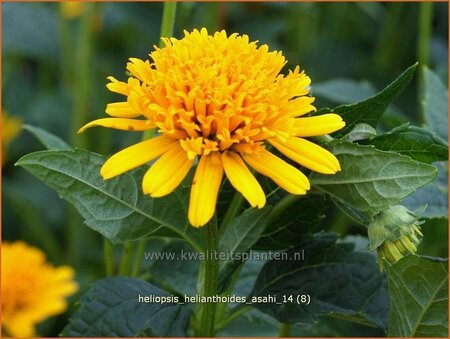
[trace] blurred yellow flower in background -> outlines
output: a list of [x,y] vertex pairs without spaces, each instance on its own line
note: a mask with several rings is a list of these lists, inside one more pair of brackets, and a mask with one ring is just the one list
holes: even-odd
[[18,135],[20,133],[22,126],[22,121],[20,118],[11,116],[7,112],[3,110],[2,113],[2,129],[1,133],[2,137],[2,166],[6,162],[7,158],[7,151],[10,144]]
[[66,298],[78,291],[78,286],[74,279],[75,271],[69,266],[55,267],[46,261],[45,254],[39,249],[32,247],[21,241],[11,243],[3,243],[1,257],[2,268],[1,277],[1,299],[2,325],[7,334],[13,337],[28,337],[35,336],[35,325],[49,318],[66,310],[67,306]]
[[60,14],[63,18],[68,19],[74,19],[78,17],[82,14],[84,8],[84,3],[81,1],[64,1],[59,3]]
[[150,161],[159,158],[145,174],[142,184],[143,192],[154,197],[162,197],[172,192],[186,176],[198,157],[198,162],[191,189],[188,216],[190,223],[196,227],[204,225],[214,216],[217,197],[224,173],[235,188],[244,196],[251,206],[261,208],[267,203],[264,191],[247,166],[270,178],[278,185],[291,194],[305,194],[310,187],[308,179],[301,171],[265,148],[270,145],[295,162],[309,169],[326,174],[333,174],[340,170],[339,162],[332,153],[303,138],[331,133],[346,125],[339,115],[331,113],[312,117],[301,117],[314,110],[314,98],[308,96],[310,78],[297,67],[286,75],[279,74],[287,62],[281,52],[275,51],[270,52],[267,45],[258,46],[245,35],[232,34],[228,37],[225,30],[210,36],[205,28],[186,33],[183,39],[164,38],[165,47],[156,49],[150,55],[151,61],[131,58],[126,68],[132,75],[127,82],[121,82],[110,76],[109,90],[127,96],[127,101],[108,104],[105,112],[113,117],[95,120],[84,126],[79,132],[95,125],[123,130],[142,131],[156,128],[160,135],[127,148],[110,157],[101,168],[103,179],[109,179]]

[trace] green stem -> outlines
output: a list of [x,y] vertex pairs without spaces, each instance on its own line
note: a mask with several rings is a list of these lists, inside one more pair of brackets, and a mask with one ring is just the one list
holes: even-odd
[[133,252],[133,242],[129,242],[125,244],[124,243],[123,247],[120,265],[119,270],[119,275],[125,276],[129,275],[130,271],[130,265]]
[[147,239],[142,239],[138,242],[137,251],[136,249],[135,259],[133,264],[131,276],[133,277],[137,277],[139,275],[141,267],[142,261],[146,247],[147,241]]
[[[177,2],[175,1],[165,1],[164,3],[162,20],[160,33],[160,37],[172,37],[174,28]],[[164,45],[161,40],[159,46],[161,47],[165,46]]]
[[[165,1],[163,7],[163,13],[160,32],[160,38],[167,37],[167,38],[172,37],[174,29],[177,3],[176,1]],[[143,135],[142,140],[151,139],[154,135],[154,130],[144,131]],[[159,41],[159,47],[164,47],[164,44],[162,40]]]
[[432,29],[433,7],[433,2],[420,2],[419,22],[418,43],[417,49],[418,57],[418,61],[423,65],[429,65],[429,55],[431,35]]
[[430,44],[432,29],[433,7],[433,2],[420,2],[419,20],[418,24],[419,28],[418,33],[417,52],[417,56],[419,63],[421,66],[419,70],[418,78],[417,82],[418,86],[418,119],[421,124],[424,122],[424,115],[422,102],[423,100],[423,95],[424,91],[423,86],[424,79],[423,78],[423,66],[427,66],[429,63],[429,56]]
[[[73,51],[74,57],[73,61],[70,65],[72,72],[65,75],[67,81],[73,81],[73,85],[69,83],[68,86],[73,86],[74,102],[70,128],[71,144],[81,148],[87,148],[87,135],[77,135],[76,131],[88,121],[88,108],[90,100],[90,88],[92,71],[91,67],[92,61],[92,42],[93,34],[91,29],[94,18],[94,10],[95,4],[91,3],[86,3],[84,12],[78,23],[79,25],[77,33],[78,39],[75,46],[72,46],[71,51]],[[71,258],[72,264],[76,267],[81,264],[80,259],[86,246],[90,246],[91,240],[88,228],[82,226],[82,221],[80,216],[73,206],[69,206],[68,210],[67,225],[67,257]],[[68,35],[61,37],[64,39],[70,39]],[[67,32],[62,34],[69,34]],[[62,48],[69,48],[67,46]]]
[[77,134],[78,129],[88,121],[88,115],[91,89],[90,85],[92,82],[90,78],[92,71],[92,45],[93,35],[92,28],[95,16],[94,15],[94,8],[95,4],[89,3],[85,4],[85,10],[80,20],[79,25],[77,47],[75,50],[74,71],[75,90],[74,109],[72,119],[72,128],[73,144],[81,148],[87,148],[87,134]]
[[[204,276],[203,295],[207,297],[217,295],[219,264],[216,257],[218,249],[218,235],[217,218],[215,216],[206,227],[206,245],[205,260],[201,263],[204,267]],[[199,336],[206,337],[213,337],[215,333],[215,320],[217,303],[207,303],[200,304],[200,321]]]
[[[62,76],[62,79],[66,86],[71,90],[73,90],[72,85],[73,87],[73,41],[70,30],[70,22],[60,14],[59,17],[59,38],[60,42],[61,50],[59,58],[60,62],[60,72]],[[61,6],[61,2],[59,5]]]
[[105,273],[108,277],[113,275],[114,261],[114,256],[113,245],[105,238],[103,238],[104,253],[105,269]]
[[290,324],[283,323],[280,325],[279,336],[280,338],[287,337],[291,336],[290,335],[290,332],[291,328]]

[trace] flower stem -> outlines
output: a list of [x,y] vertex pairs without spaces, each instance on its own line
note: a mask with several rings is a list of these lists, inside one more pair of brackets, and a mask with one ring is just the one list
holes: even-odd
[[105,238],[103,238],[104,255],[105,267],[105,273],[108,277],[113,275],[114,261],[113,245]]
[[91,92],[91,81],[90,77],[92,73],[92,57],[93,35],[92,27],[95,16],[95,8],[96,4],[92,4],[86,3],[85,10],[80,20],[79,25],[77,47],[75,50],[75,56],[73,73],[75,85],[74,109],[72,119],[72,130],[73,144],[78,147],[83,148],[87,148],[88,141],[87,134],[77,134],[78,129],[86,123],[88,115]]
[[423,65],[429,65],[429,51],[431,35],[432,28],[433,6],[433,2],[420,2],[419,23],[419,31],[417,51],[418,55],[418,61]]
[[[92,59],[93,37],[93,33],[91,28],[93,23],[96,4],[92,3],[86,3],[84,12],[79,21],[76,44],[75,49],[72,45],[73,55],[73,60],[66,60],[64,66],[71,61],[71,74],[68,69],[65,75],[67,81],[73,82],[68,84],[74,95],[74,103],[70,128],[71,144],[80,148],[87,148],[88,144],[87,134],[77,135],[76,131],[87,121],[91,92]],[[73,206],[69,206],[67,221],[67,255],[71,260],[73,266],[78,267],[81,263],[81,259],[84,249],[91,244],[90,232],[87,227],[82,227],[82,221],[80,216]],[[69,32],[65,31],[63,35],[62,39],[70,39]],[[67,48],[68,41],[64,41],[63,48]]]
[[[218,250],[218,234],[217,219],[215,216],[206,227],[206,248],[205,259],[202,263],[204,266],[204,276],[203,295],[207,297],[216,295],[218,283],[218,272],[219,264],[215,256]],[[215,327],[216,303],[209,303],[207,302],[200,305],[200,317],[201,321],[199,331],[200,336],[207,337],[213,337],[215,333]]]
[[119,275],[126,276],[130,273],[130,264],[133,252],[133,242],[129,242],[125,244],[124,243],[123,247],[120,265],[119,270]]
[[423,66],[429,65],[429,56],[430,44],[432,29],[433,7],[433,2],[424,2],[420,4],[418,24],[419,28],[418,32],[417,51],[417,58],[421,67],[419,70],[417,81],[418,87],[418,117],[419,123],[424,123],[424,115],[422,102],[423,100],[424,87],[423,70]]
[[143,238],[144,239],[139,240],[137,248],[133,265],[131,275],[132,277],[136,277],[139,275],[141,267],[142,259],[144,255],[145,249],[146,249],[147,239]]
[[[160,33],[160,37],[171,37],[173,34],[174,27],[177,2],[175,1],[165,1],[164,3],[162,20]],[[161,40],[159,46],[163,48],[163,44]]]
[[279,336],[280,338],[287,337],[291,336],[290,335],[290,332],[291,328],[290,324],[283,323],[280,325]]

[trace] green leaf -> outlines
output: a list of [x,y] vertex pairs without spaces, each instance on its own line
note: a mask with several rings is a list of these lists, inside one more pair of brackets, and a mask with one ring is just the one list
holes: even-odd
[[[252,308],[231,322],[220,331],[217,336],[229,337],[238,336],[259,336],[263,337],[272,336],[274,337],[278,335],[280,323],[272,317],[254,308]],[[245,262],[240,272],[232,294],[244,297],[250,294],[253,286],[262,268],[266,262],[265,260],[256,260],[254,256]],[[243,307],[239,305],[235,307]],[[262,258],[263,253],[260,253]]]
[[[260,310],[273,316],[279,321],[288,323],[313,321],[317,317],[323,315],[331,315],[355,322],[373,324],[382,328],[387,327],[388,299],[385,280],[379,272],[375,257],[371,253],[353,251],[354,245],[346,243],[336,243],[336,235],[328,233],[318,233],[310,240],[303,243],[296,249],[287,252],[287,260],[271,260],[263,268],[255,284],[251,296],[259,296],[276,295],[278,303],[283,301],[283,295],[289,296],[293,295],[294,302],[289,302],[280,304],[272,303],[258,303],[252,305]],[[298,294],[310,294],[310,305],[295,302]],[[304,251],[304,260],[298,259],[298,254]]]
[[115,277],[97,281],[93,287],[81,298],[79,307],[62,333],[62,336],[71,337],[126,337],[145,336],[149,333],[155,336],[166,337],[186,336],[191,311],[189,307],[183,306],[173,303],[139,302],[139,296],[151,296],[168,297],[169,294],[144,281],[125,277]]
[[[256,255],[255,255],[244,263],[242,268],[239,274],[238,279],[234,287],[233,293],[239,296],[246,296],[250,294],[258,276],[260,273],[267,260],[255,260],[257,259]],[[264,252],[255,252],[261,255],[260,259],[265,259],[263,256]]]
[[431,132],[425,129],[407,124],[394,128],[394,129],[387,133],[382,134],[372,139],[370,143],[378,149],[386,151],[394,151],[406,155],[415,160],[430,164],[436,161],[444,161],[448,159],[448,146],[446,142]]
[[390,307],[389,328],[388,330],[389,336],[400,337],[448,337],[448,261],[442,259],[410,255],[405,257],[393,265],[385,263],[391,302]]
[[357,81],[350,79],[334,79],[317,83],[312,85],[312,95],[324,98],[336,103],[346,103],[359,101],[376,94],[376,91],[372,84],[366,81],[357,82]]
[[417,64],[416,63],[403,72],[400,76],[379,93],[365,100],[352,104],[339,106],[329,111],[332,111],[340,115],[346,123],[346,126],[335,135],[343,136],[354,128],[353,127],[359,123],[363,123],[368,124],[373,127],[377,126],[378,122],[388,106],[403,90],[410,82],[414,74]]
[[376,338],[385,337],[385,332],[381,329],[376,327],[364,325],[348,321],[338,318],[334,318],[331,316],[318,317],[317,321],[309,323],[301,323],[291,325],[290,337],[323,337],[346,338],[352,338],[364,336],[365,337],[371,337]]
[[180,241],[173,241],[164,247],[163,251],[151,252],[146,252],[147,257],[150,253],[154,258],[154,263],[148,270],[151,275],[151,281],[157,285],[163,288],[167,291],[178,294],[195,295],[199,265],[198,253],[193,251],[187,244]]
[[68,150],[73,148],[60,138],[56,136],[41,128],[29,125],[24,125],[23,128],[33,134],[47,149],[52,150]]
[[[118,244],[139,239],[143,237],[160,235],[182,237],[194,248],[201,251],[203,247],[204,232],[189,225],[187,221],[188,186],[183,184],[174,192],[166,197],[154,199],[142,194],[140,182],[142,175],[142,171],[127,173],[106,181],[102,179],[99,173],[105,159],[101,156],[84,150],[77,150],[47,151],[35,152],[22,157],[17,163],[56,191],[63,198],[73,204],[84,218],[87,225],[107,238],[114,244]],[[134,179],[133,174],[138,178],[139,183]]]
[[359,224],[367,227],[369,224],[371,219],[365,214],[354,208],[345,202],[337,198],[332,198],[332,200],[335,205],[352,220]]
[[424,85],[424,99],[422,102],[422,106],[424,114],[425,125],[432,131],[436,132],[443,140],[448,140],[448,92],[446,87],[439,77],[434,72],[425,66],[423,69]]
[[437,162],[433,164],[438,170],[438,174],[435,180],[428,185],[420,188],[415,192],[404,199],[402,202],[405,206],[412,210],[418,210],[427,205],[426,209],[419,215],[424,218],[448,218],[448,162]]
[[295,247],[318,227],[325,217],[325,213],[331,202],[323,196],[319,195],[308,195],[301,198],[294,204],[284,211],[267,226],[254,248],[260,250],[280,250]]
[[267,315],[255,309],[250,309],[249,311],[233,320],[215,336],[220,337],[258,337],[262,338],[267,337],[277,337],[279,332],[279,322]]
[[342,170],[334,175],[324,175],[313,172],[310,177],[312,185],[329,194],[334,198],[342,201],[359,211],[368,213],[370,216],[395,204],[418,188],[430,182],[436,176],[436,170],[433,166],[412,160],[408,157],[396,153],[380,151],[371,146],[366,146],[340,141],[330,143],[331,151],[339,160]]
[[[271,210],[270,206],[260,209],[250,208],[234,218],[226,228],[220,232],[219,251],[225,253],[241,253],[250,249],[260,237],[266,226],[266,218]],[[220,267],[222,268],[227,264],[227,260],[221,260]]]
[[357,123],[351,131],[342,138],[342,140],[350,142],[358,141],[363,140],[370,139],[376,136],[377,134],[376,129],[371,126],[367,124],[363,123]]
[[219,269],[220,275],[219,279],[222,283],[229,278],[233,271],[243,262],[243,258],[236,258],[236,260],[231,260],[237,255],[248,252],[248,251],[259,239],[266,226],[266,218],[271,209],[269,206],[262,209],[256,209],[252,208],[248,209],[241,214],[235,217],[225,229],[220,233],[219,240],[219,253],[225,256],[225,259],[219,261]]

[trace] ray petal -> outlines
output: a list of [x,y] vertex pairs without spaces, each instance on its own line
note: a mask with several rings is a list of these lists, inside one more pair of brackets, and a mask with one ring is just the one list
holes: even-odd
[[194,177],[191,188],[189,208],[188,217],[191,224],[195,227],[199,227],[204,225],[213,217],[215,209],[218,193],[223,175],[223,167],[220,156],[218,152],[213,152],[208,155],[203,155],[200,159]]
[[309,182],[306,176],[294,167],[266,150],[262,150],[254,153],[244,154],[243,157],[246,163],[248,164],[260,173],[270,178],[281,187],[291,194],[306,194],[306,190],[310,188]]
[[165,136],[160,136],[147,140],[146,140],[126,148],[110,157],[101,168],[100,173],[104,179],[109,179],[141,165],[156,158],[169,149],[175,141],[172,139]]

